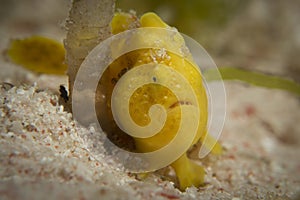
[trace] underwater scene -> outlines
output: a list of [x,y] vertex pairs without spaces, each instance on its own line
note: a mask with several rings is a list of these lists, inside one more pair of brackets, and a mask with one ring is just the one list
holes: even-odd
[[300,112],[300,43],[299,14],[300,2],[295,1],[227,0],[194,1],[140,0],[2,0],[0,8],[0,167],[0,199],[235,199],[288,199],[295,200],[300,198]]

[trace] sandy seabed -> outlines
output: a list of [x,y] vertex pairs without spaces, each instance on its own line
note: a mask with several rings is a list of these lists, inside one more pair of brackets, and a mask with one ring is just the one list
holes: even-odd
[[[300,121],[300,113],[292,110],[299,110],[299,100],[286,93],[257,88],[246,88],[242,85],[234,83],[226,84],[228,96],[228,110],[226,122],[221,139],[221,143],[226,151],[220,156],[210,156],[202,161],[207,173],[204,187],[196,188],[188,188],[186,192],[181,192],[175,188],[173,183],[162,179],[158,174],[152,174],[143,180],[138,180],[133,176],[122,171],[111,158],[105,155],[105,149],[101,150],[101,141],[97,143],[100,150],[97,155],[87,149],[90,141],[85,136],[91,134],[98,134],[91,129],[84,128],[72,120],[71,114],[63,111],[63,107],[58,104],[58,97],[49,91],[42,91],[35,87],[11,87],[3,84],[1,91],[0,129],[1,133],[0,146],[1,169],[0,174],[0,193],[1,199],[132,199],[275,199],[294,199],[300,190],[300,172],[299,147],[300,139],[298,126],[290,126]],[[282,102],[286,102],[286,107],[277,107]],[[271,102],[262,106],[262,100]]]

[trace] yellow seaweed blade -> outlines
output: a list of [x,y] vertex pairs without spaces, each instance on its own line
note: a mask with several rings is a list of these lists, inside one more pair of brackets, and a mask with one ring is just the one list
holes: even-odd
[[53,74],[60,75],[64,75],[67,69],[67,65],[64,63],[65,57],[65,50],[62,44],[58,42],[51,39],[39,36],[33,36],[28,38],[22,39],[18,39],[12,40],[8,49],[7,53],[12,62],[22,66],[27,69],[28,69],[37,73]]
[[111,30],[112,34],[117,34],[124,31],[134,28],[138,27],[138,23],[139,23],[137,18],[134,14],[121,12],[116,12],[118,13],[115,13],[110,25],[111,25]]

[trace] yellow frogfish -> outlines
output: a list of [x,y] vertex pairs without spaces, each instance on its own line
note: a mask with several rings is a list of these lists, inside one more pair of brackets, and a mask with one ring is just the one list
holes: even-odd
[[[113,115],[111,111],[111,99],[112,93],[116,84],[123,76],[128,71],[135,67],[153,62],[163,64],[179,72],[189,83],[195,92],[200,110],[200,116],[196,136],[193,140],[191,146],[201,141],[202,143],[207,134],[208,103],[205,88],[202,82],[201,74],[195,63],[187,60],[183,57],[168,51],[168,45],[163,49],[150,48],[134,50],[119,57],[114,62],[110,64],[103,74],[98,86],[97,92],[106,96],[108,100],[101,106],[95,107],[102,111],[98,115],[99,120],[104,131],[118,133],[118,140],[128,144],[130,140],[118,127],[113,119]],[[166,87],[156,84],[146,84],[136,90],[130,98],[129,105],[130,116],[137,125],[146,126],[151,121],[147,113],[152,105],[158,104],[164,107],[167,113],[167,117],[163,128],[156,135],[146,138],[133,138],[132,142],[136,152],[151,152],[159,149],[167,145],[175,136],[179,128],[181,113],[180,105],[190,105],[190,102],[180,100]],[[111,24],[111,30],[113,34],[117,34],[129,29],[153,27],[169,29],[173,29],[163,21],[154,13],[146,13],[139,20],[134,14],[119,12],[114,15]],[[203,185],[205,172],[204,168],[189,159],[185,151],[181,156],[170,165],[175,171],[179,184],[179,189],[184,190],[192,185],[196,187]],[[179,47],[185,44],[181,35],[176,41],[177,44],[171,44]],[[169,76],[162,71],[157,73],[157,79]],[[214,147],[213,152],[217,153],[221,153],[221,146],[218,144]],[[144,35],[142,39],[147,40],[152,35]],[[187,132],[184,134],[191,134]]]

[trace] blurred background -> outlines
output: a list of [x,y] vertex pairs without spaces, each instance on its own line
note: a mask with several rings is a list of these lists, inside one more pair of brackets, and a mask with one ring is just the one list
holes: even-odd
[[231,66],[254,69],[262,71],[291,77],[300,81],[300,62],[298,54],[300,53],[300,1],[266,0],[198,0],[175,0],[171,1],[165,0],[117,0],[117,6],[123,10],[127,10],[134,9],[139,14],[149,11],[153,11],[157,13],[166,21],[170,24],[178,28],[178,30],[192,37],[205,47],[215,60],[218,66]]
[[[168,23],[173,26],[177,27],[179,31],[188,35],[197,40],[209,53],[213,58],[218,66],[231,66],[245,68],[262,71],[268,73],[290,77],[296,80],[300,81],[300,58],[298,55],[300,52],[300,1],[284,0],[200,0],[117,0],[116,8],[124,11],[135,10],[138,16],[142,15],[144,12],[153,11],[157,13]],[[9,39],[33,35],[42,35],[54,38],[62,41],[65,36],[64,22],[67,17],[70,6],[70,0],[0,0],[0,49],[3,50],[7,45]]]

